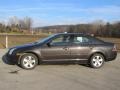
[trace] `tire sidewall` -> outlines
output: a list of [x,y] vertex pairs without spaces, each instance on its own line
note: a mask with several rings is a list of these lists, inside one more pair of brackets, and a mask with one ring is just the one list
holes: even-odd
[[[21,57],[20,61],[20,65],[23,69],[30,70],[35,68],[38,64],[38,57],[37,59],[36,55],[29,53],[27,53],[22,56]],[[28,57],[26,56],[31,56],[35,58],[35,63],[34,67],[30,68],[26,68],[23,63],[25,57]]]
[[[101,68],[104,64],[105,60],[104,56],[102,54],[96,53],[97,54],[93,54],[93,55],[90,59],[90,66],[93,68],[98,69],[96,68]],[[102,57],[103,61],[102,60],[102,65],[98,67],[94,66],[93,61],[92,61],[95,56],[99,56]]]

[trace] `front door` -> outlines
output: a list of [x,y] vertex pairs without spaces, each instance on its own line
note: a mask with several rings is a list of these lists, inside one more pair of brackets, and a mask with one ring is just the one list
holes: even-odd
[[41,51],[41,55],[43,60],[66,60],[70,59],[70,49],[69,48],[71,45],[69,41],[70,36],[65,35],[61,35],[57,37],[52,40],[51,41],[49,44],[50,45],[46,45],[49,43],[46,43],[46,44],[42,46]]

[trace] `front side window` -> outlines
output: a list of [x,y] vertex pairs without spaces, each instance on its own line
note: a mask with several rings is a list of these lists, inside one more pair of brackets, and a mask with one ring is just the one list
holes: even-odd
[[51,41],[51,45],[54,46],[61,46],[68,45],[70,41],[70,36],[68,35],[61,35]]

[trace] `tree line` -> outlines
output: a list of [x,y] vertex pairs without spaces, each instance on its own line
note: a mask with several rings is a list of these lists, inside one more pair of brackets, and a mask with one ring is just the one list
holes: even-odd
[[22,33],[23,31],[27,31],[28,34],[31,30],[31,29],[38,34],[38,32],[47,33],[61,33],[65,32],[74,33],[80,33],[89,34],[93,34],[97,36],[106,37],[120,37],[120,21],[112,23],[108,22],[107,23],[102,21],[102,20],[95,21],[91,23],[85,24],[69,25],[58,25],[50,26],[40,27],[32,28],[33,21],[32,18],[28,17],[25,17],[21,19],[19,19],[16,17],[10,17],[6,25],[6,23],[0,23],[0,33],[5,33],[16,32],[20,32]]
[[95,21],[95,22],[87,24],[70,25],[62,25],[50,26],[36,29],[38,30],[42,30],[40,31],[47,33],[49,32],[54,33],[61,33],[65,32],[72,33],[79,33],[88,34],[92,34],[97,36],[106,37],[120,37],[120,22],[116,22],[112,23],[108,22],[106,23],[102,21]]
[[31,27],[32,29],[32,24],[33,22],[31,18],[29,17],[25,17],[21,19],[20,19],[15,16],[10,18],[9,19],[7,23],[1,22],[0,25],[0,33],[4,33],[17,32],[23,32],[24,30],[29,31],[30,31]]
[[86,24],[74,25],[70,25],[67,31],[70,32],[82,33],[89,34],[93,34],[97,36],[106,37],[120,37],[120,22],[112,23],[107,22],[106,24]]

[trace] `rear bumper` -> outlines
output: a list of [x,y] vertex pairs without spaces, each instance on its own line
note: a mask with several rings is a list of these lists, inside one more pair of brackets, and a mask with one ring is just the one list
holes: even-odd
[[114,51],[109,54],[107,59],[105,60],[110,61],[115,60],[117,56],[117,52],[115,51]]

